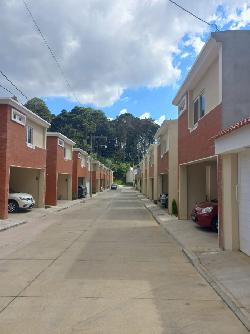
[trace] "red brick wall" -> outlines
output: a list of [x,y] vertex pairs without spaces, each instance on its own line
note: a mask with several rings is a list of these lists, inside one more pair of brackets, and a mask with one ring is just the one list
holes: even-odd
[[56,205],[57,203],[57,150],[57,138],[55,137],[47,137],[47,153],[46,174],[46,190],[45,203],[48,205]]
[[167,151],[163,156],[164,157],[161,157],[160,146],[158,146],[157,150],[158,150],[157,154],[158,160],[158,174],[164,174],[168,173],[169,168],[169,164],[168,153]]
[[9,165],[13,165],[17,166],[35,168],[40,168],[45,169],[46,165],[46,149],[37,148],[33,149],[28,147],[26,143],[26,128],[23,126],[11,120],[11,106],[5,106],[5,108],[8,108],[8,116],[7,120],[8,132],[8,138],[7,157]]
[[188,128],[188,112],[186,111],[179,117],[178,124],[178,144],[179,164],[180,164],[200,159],[214,155],[214,142],[213,138],[221,129],[221,122],[222,106],[220,105],[211,111],[200,120],[196,129],[191,132]]
[[7,124],[8,114],[7,109],[3,107],[5,106],[0,106],[0,219],[4,219],[7,218],[8,214],[8,198],[9,178],[9,168],[7,165]]
[[77,193],[78,189],[78,177],[82,177],[87,178],[88,176],[88,172],[87,167],[82,167],[81,164],[81,159],[78,159],[78,151],[74,151],[73,154],[73,167],[72,172],[73,170],[72,177],[72,191],[73,193]]

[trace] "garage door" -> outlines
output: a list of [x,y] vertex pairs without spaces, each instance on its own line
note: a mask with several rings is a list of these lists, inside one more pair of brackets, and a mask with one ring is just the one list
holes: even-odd
[[250,256],[250,152],[248,150],[239,153],[238,158],[238,176],[239,194],[238,192],[239,200],[239,225],[240,247],[241,251],[245,253]]

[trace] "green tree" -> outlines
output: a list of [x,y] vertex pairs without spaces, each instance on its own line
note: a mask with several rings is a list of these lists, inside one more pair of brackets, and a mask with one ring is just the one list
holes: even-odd
[[50,111],[47,106],[45,102],[42,99],[35,97],[31,99],[25,104],[26,109],[27,108],[48,122],[51,123],[52,120],[54,116]]

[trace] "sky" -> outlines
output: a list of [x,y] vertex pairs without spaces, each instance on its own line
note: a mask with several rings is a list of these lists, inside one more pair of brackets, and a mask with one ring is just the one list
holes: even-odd
[[[62,109],[70,110],[76,105],[89,106],[103,110],[111,120],[122,114],[128,112],[140,118],[153,118],[159,125],[166,119],[173,119],[177,117],[176,109],[172,104],[172,100],[204,44],[216,26],[209,26],[182,11],[167,0],[25,0],[43,34],[53,51],[63,71],[63,76],[36,29],[22,1],[18,0],[0,0],[1,25],[0,34],[0,69],[30,98],[36,96],[44,99],[51,111],[57,115]],[[180,0],[176,2],[212,24],[216,23],[219,30],[236,29],[250,29],[250,4],[240,0]],[[13,93],[6,92],[0,86],[0,96],[16,95],[21,102],[25,102],[23,96],[0,74],[0,84]]]

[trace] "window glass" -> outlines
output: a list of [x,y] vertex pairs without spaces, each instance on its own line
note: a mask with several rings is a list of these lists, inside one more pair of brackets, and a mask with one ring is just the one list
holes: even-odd
[[29,126],[27,126],[26,129],[26,143],[32,145],[33,145],[33,128]]
[[200,97],[200,118],[204,116],[205,114],[205,97],[206,96],[202,95]]
[[199,118],[199,99],[197,98],[194,102],[194,115],[193,119],[194,121],[194,125],[198,122]]

